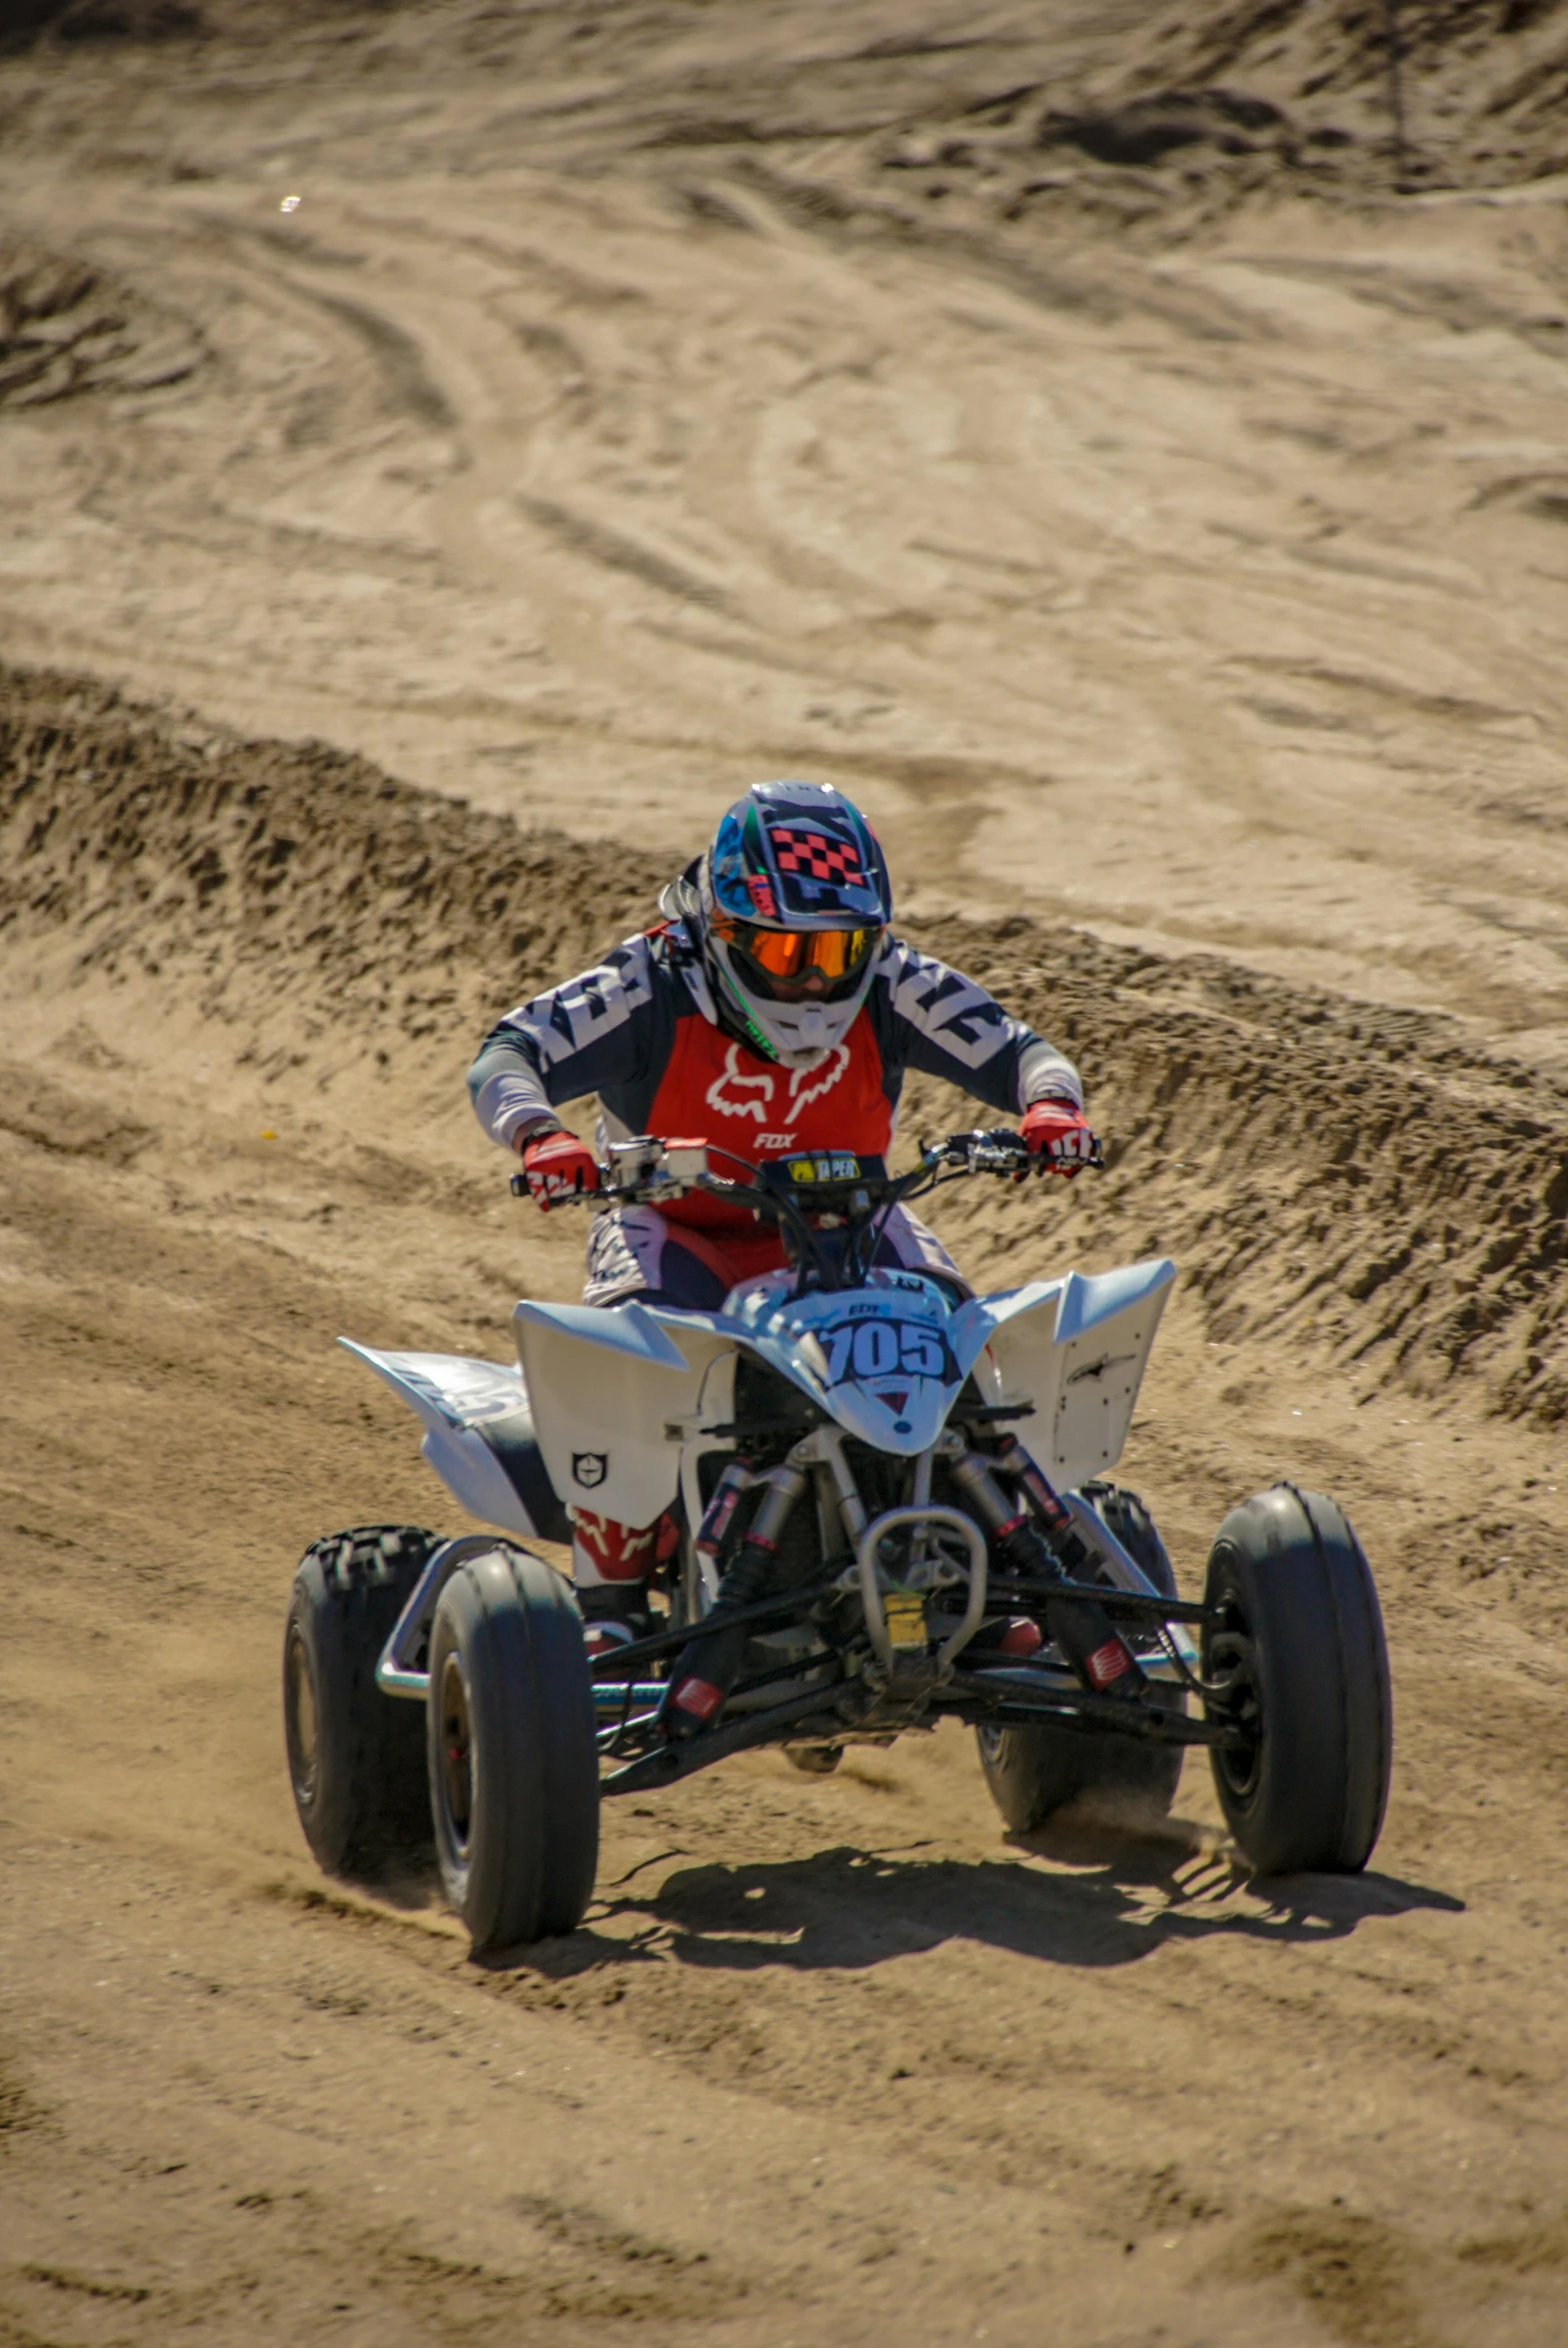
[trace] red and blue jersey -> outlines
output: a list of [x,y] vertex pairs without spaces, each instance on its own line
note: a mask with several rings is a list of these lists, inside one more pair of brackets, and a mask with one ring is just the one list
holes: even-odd
[[[865,1002],[844,1039],[803,1068],[763,1058],[724,1024],[687,926],[677,920],[627,941],[594,969],[512,1011],[487,1037],[468,1079],[477,1114],[490,1137],[505,1145],[556,1122],[556,1111],[578,1099],[597,1094],[605,1142],[645,1135],[698,1138],[753,1165],[805,1150],[834,1148],[864,1155],[887,1154],[905,1075],[910,1069],[949,1081],[996,1113],[1014,1117],[1038,1098],[1082,1100],[1076,1071],[1055,1049],[1009,1015],[976,983],[889,935],[880,952]],[[720,1229],[750,1220],[741,1209],[699,1191],[665,1209],[671,1218]]]

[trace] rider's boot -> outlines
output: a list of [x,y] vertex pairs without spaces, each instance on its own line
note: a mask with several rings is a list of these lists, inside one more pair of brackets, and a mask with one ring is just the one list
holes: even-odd
[[655,1622],[647,1603],[646,1585],[631,1585],[624,1591],[598,1589],[578,1590],[577,1596],[584,1623],[586,1648],[591,1660],[597,1662],[621,1647],[629,1646],[654,1632]]
[[649,1578],[658,1559],[663,1520],[649,1527],[631,1527],[576,1506],[573,1511],[573,1578],[590,1658],[595,1659],[651,1634],[655,1626],[649,1603]]

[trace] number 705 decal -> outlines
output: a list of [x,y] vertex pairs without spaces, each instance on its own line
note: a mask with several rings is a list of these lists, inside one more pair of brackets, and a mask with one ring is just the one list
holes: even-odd
[[819,1332],[828,1365],[827,1383],[832,1386],[851,1376],[860,1379],[899,1374],[951,1382],[953,1371],[945,1337],[928,1325],[877,1318],[842,1322]]

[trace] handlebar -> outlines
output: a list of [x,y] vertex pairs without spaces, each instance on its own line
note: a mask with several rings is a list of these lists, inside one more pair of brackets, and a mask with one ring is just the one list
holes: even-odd
[[[1045,1167],[1015,1130],[999,1129],[955,1134],[920,1148],[916,1165],[900,1175],[889,1175],[882,1161],[845,1152],[800,1153],[759,1165],[703,1141],[643,1137],[610,1148],[609,1163],[600,1167],[601,1187],[575,1196],[592,1203],[660,1203],[699,1189],[741,1206],[780,1229],[786,1257],[794,1266],[797,1295],[811,1285],[836,1290],[861,1283],[881,1233],[895,1205],[942,1180],[983,1173],[1017,1180]],[[714,1159],[740,1167],[747,1179],[738,1180],[711,1171]],[[511,1178],[515,1194],[527,1194],[528,1177],[522,1173]],[[1090,1166],[1103,1164],[1096,1144]],[[571,1195],[549,1201],[553,1205],[573,1202]]]
[[[814,1213],[859,1221],[943,1179],[981,1174],[1018,1180],[1049,1168],[1012,1129],[962,1131],[920,1146],[917,1164],[901,1175],[889,1175],[881,1161],[841,1152],[805,1152],[758,1165],[701,1140],[642,1137],[610,1147],[608,1162],[600,1163],[600,1187],[555,1201],[559,1203],[656,1203],[700,1189],[752,1209],[761,1219],[793,1223]],[[713,1160],[727,1160],[744,1171],[744,1180],[714,1173]],[[528,1195],[527,1176],[514,1174],[510,1185],[515,1195]],[[1101,1171],[1104,1159],[1097,1143],[1086,1167]]]

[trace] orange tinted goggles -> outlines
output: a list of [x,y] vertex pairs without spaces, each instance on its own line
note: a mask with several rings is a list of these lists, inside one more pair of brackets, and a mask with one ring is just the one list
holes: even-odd
[[737,921],[725,926],[721,934],[769,977],[783,981],[797,980],[813,969],[830,983],[846,978],[862,966],[880,932],[866,927],[846,930],[779,931]]

